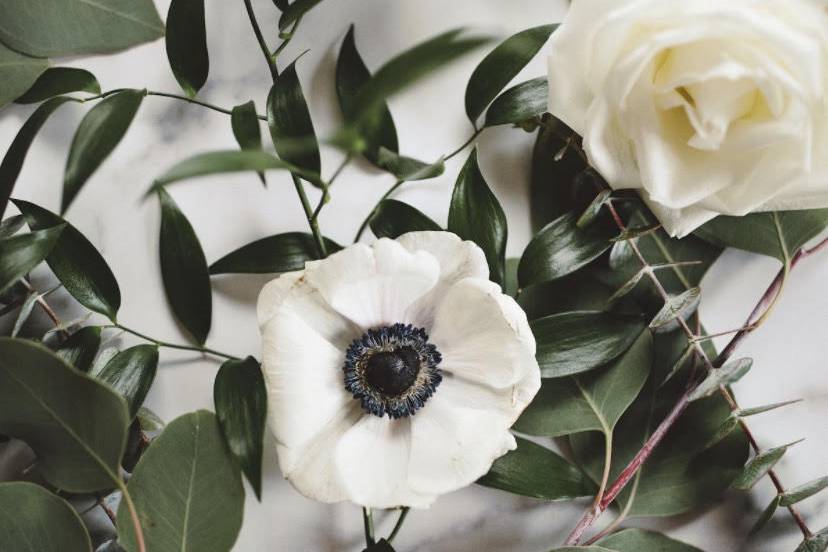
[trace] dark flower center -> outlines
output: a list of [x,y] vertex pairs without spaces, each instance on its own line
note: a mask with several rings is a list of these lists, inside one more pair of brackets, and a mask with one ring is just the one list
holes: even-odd
[[369,384],[384,394],[391,396],[399,395],[412,386],[415,382],[420,369],[420,357],[411,347],[403,347],[393,351],[380,351],[370,356],[366,362],[364,378]]

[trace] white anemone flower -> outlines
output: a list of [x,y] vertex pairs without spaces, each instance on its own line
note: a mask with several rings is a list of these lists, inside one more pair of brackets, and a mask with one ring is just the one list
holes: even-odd
[[389,508],[400,506],[427,507],[440,495],[468,486],[488,471],[495,460],[517,446],[509,429],[540,388],[540,372],[535,356],[536,344],[523,310],[488,279],[487,262],[481,248],[448,232],[413,232],[394,240],[380,239],[372,245],[355,244],[319,261],[307,262],[305,270],[282,275],[264,287],[258,301],[258,316],[263,338],[263,366],[269,402],[268,424],[275,437],[279,466],[284,476],[306,497],[329,503],[347,500],[366,507]]

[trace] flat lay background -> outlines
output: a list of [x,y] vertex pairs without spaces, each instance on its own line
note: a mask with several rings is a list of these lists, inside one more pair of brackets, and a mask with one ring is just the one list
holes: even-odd
[[[118,320],[157,338],[181,342],[186,339],[169,313],[162,288],[157,250],[159,219],[157,201],[140,201],[151,180],[176,161],[200,151],[236,148],[227,116],[165,98],[147,97],[124,141],[84,188],[66,216],[104,253],[120,284],[124,300]],[[769,321],[746,342],[739,355],[754,357],[754,371],[735,387],[743,406],[801,398],[802,403],[749,420],[760,443],[767,448],[805,437],[779,464],[778,472],[789,487],[827,474],[828,364],[828,295],[828,253],[803,262],[794,272],[782,299]],[[333,83],[336,52],[349,24],[355,23],[357,46],[372,69],[396,53],[449,28],[465,26],[506,36],[524,28],[562,20],[566,0],[330,0],[311,12],[280,60],[281,67],[307,49],[297,66],[319,136],[329,135],[341,123]],[[546,504],[477,486],[441,498],[429,511],[413,511],[395,544],[405,552],[543,552],[561,543],[586,506]],[[266,191],[253,175],[202,178],[176,186],[171,192],[195,227],[210,262],[255,239],[285,231],[306,230],[306,222],[288,176],[270,172]],[[305,499],[280,477],[273,453],[265,457],[264,497],[260,505],[248,491],[244,525],[235,549],[244,552],[271,550],[330,552],[362,549],[362,520],[358,506],[324,505]],[[463,111],[464,85],[484,51],[480,51],[390,101],[404,154],[431,161],[463,144],[472,131]],[[207,3],[211,75],[200,97],[227,108],[253,98],[262,114],[270,79],[240,0]],[[706,514],[663,521],[632,520],[627,523],[658,528],[710,552],[793,550],[800,539],[789,516],[781,510],[759,540],[744,542],[749,526],[774,493],[764,478],[750,494],[732,493]],[[481,169],[505,208],[509,222],[509,255],[518,256],[530,238],[527,196],[528,169],[533,136],[512,128],[488,129],[479,140]],[[702,319],[712,333],[738,327],[779,268],[777,261],[729,250],[703,281]],[[57,211],[68,145],[86,106],[67,105],[42,130],[30,152],[14,195]],[[166,350],[147,405],[168,421],[185,412],[212,407],[212,381],[218,362],[195,354]],[[254,304],[265,277],[227,276],[214,279],[214,314],[209,346],[238,355],[259,354]],[[350,243],[359,223],[394,180],[361,163],[352,163],[338,179],[320,221],[324,234],[341,243]],[[113,57],[76,59],[66,63],[93,70],[105,89],[133,87],[180,93],[168,66],[162,40]],[[397,195],[443,223],[453,182],[465,154],[451,160],[443,177],[405,185]],[[32,108],[14,105],[0,113],[0,151],[5,151]],[[801,504],[812,530],[828,525],[824,493]],[[276,41],[278,13],[268,0],[253,2],[268,40]],[[70,297],[58,291],[50,301],[66,320],[77,313]],[[338,151],[324,150],[323,173],[329,176],[342,159]],[[542,54],[516,80],[543,75],[546,67]],[[396,514],[377,513],[378,534],[387,534]],[[35,280],[44,290],[50,283],[48,272],[37,272]],[[166,14],[168,0],[156,0],[160,13]]]

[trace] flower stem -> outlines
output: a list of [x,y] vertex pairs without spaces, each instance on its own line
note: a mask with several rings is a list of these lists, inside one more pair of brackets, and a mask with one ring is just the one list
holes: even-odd
[[239,360],[239,358],[210,348],[176,344],[171,343],[159,340],[118,323],[103,327],[106,328],[116,328],[152,343],[160,347],[198,352],[209,354],[231,360]]
[[[317,251],[321,259],[327,257],[327,249],[319,228],[318,220],[315,216],[304,188],[302,181],[296,175],[291,174],[297,194],[301,203],[312,234],[316,243]],[[327,194],[327,189],[324,189],[323,194]]]
[[274,82],[278,77],[278,70],[276,65],[275,58],[271,55],[260,28],[251,4],[251,0],[244,0],[245,7],[254,33],[265,58],[272,78]]
[[364,530],[365,534],[366,546],[371,546],[375,544],[373,518],[372,509],[364,507],[362,509],[363,514]]
[[386,540],[388,543],[392,543],[395,538],[399,532],[410,510],[410,507],[404,507],[400,509],[400,514],[395,525]]

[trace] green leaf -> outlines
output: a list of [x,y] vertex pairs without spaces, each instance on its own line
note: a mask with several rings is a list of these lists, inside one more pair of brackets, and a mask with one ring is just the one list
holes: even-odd
[[[254,151],[258,151],[262,149],[261,131],[260,130],[259,121],[254,102],[252,101],[236,106],[232,109],[231,120],[232,131],[237,142],[242,150]],[[263,171],[258,173],[259,177],[264,185],[266,183]]]
[[531,241],[522,255],[518,275],[521,287],[553,280],[574,272],[597,258],[611,246],[610,239],[614,234],[614,230],[606,220],[599,220],[583,229],[576,225],[577,216],[571,212],[556,219],[541,230]]
[[102,314],[114,321],[121,303],[120,290],[117,281],[107,263],[94,246],[75,228],[59,216],[34,204],[16,199],[13,204],[23,213],[31,230],[41,230],[59,225],[64,225],[64,229],[54,247],[46,258],[47,263],[66,289],[76,300],[89,309]]
[[81,519],[74,509],[64,500],[40,486],[29,482],[0,482],[0,540],[6,550],[17,552],[92,552],[92,545],[90,539]]
[[209,71],[209,58],[207,49],[204,0],[171,0],[167,17],[166,50],[169,63],[176,80],[188,96],[194,97],[206,82]]
[[780,503],[780,495],[776,495],[763,511],[747,535],[751,536],[759,532],[767,523],[771,519],[778,508]]
[[428,163],[412,158],[396,154],[383,147],[380,147],[377,156],[377,165],[396,176],[398,180],[407,181],[425,180],[442,175],[445,169],[444,161],[442,157],[433,163]]
[[719,216],[693,232],[698,236],[716,245],[733,247],[776,258],[787,264],[796,252],[807,242],[821,233],[828,225],[828,208],[815,210],[785,211],[755,213],[742,217]]
[[21,306],[16,319],[11,333],[11,337],[17,337],[32,313],[37,301],[43,295],[37,292],[30,292]]
[[46,70],[24,94],[16,99],[15,102],[21,104],[37,103],[64,94],[74,92],[87,92],[91,94],[101,94],[101,88],[95,76],[87,70],[69,67],[54,67]]
[[786,453],[788,448],[800,442],[800,440],[785,445],[769,449],[757,455],[750,460],[739,475],[733,482],[732,486],[736,489],[743,490],[750,490],[761,478],[765,476],[782,457]]
[[544,25],[525,30],[513,35],[501,43],[478,64],[471,76],[467,85],[465,95],[465,107],[467,115],[472,124],[476,126],[477,120],[486,108],[505,87],[528,63],[537,53],[546,42],[557,25]]
[[577,374],[591,370],[614,359],[629,348],[646,326],[640,318],[597,311],[582,311],[557,314],[531,321],[530,326],[537,342],[537,357],[543,378],[555,378]]
[[802,402],[802,399],[794,399],[796,400],[785,401],[757,407],[747,408],[741,408],[734,413],[739,417],[747,417],[763,413],[787,406],[801,402]]
[[25,225],[25,218],[21,215],[15,215],[0,222],[0,240],[11,237],[19,232]]
[[267,409],[267,393],[260,365],[252,356],[242,360],[228,360],[223,364],[216,377],[213,391],[216,414],[226,443],[239,462],[258,499],[261,500],[261,491],[263,440]]
[[[267,115],[270,132],[274,146],[279,157],[296,166],[314,173],[320,173],[320,155],[315,132],[308,107],[296,72],[294,60],[275,80],[267,99]],[[292,140],[309,140],[312,146],[300,151],[291,146],[287,148],[283,142],[287,140],[288,147]]]
[[828,477],[822,477],[788,490],[780,496],[780,506],[787,507],[793,505],[813,496],[828,487]]
[[[346,122],[353,122],[353,107],[355,99],[364,85],[371,79],[371,75],[356,47],[354,35],[354,27],[352,24],[343,41],[337,61],[335,78],[338,101]],[[396,128],[391,114],[386,103],[383,102],[377,106],[378,120],[377,125],[361,135],[366,144],[365,156],[372,162],[377,164],[379,148],[384,148],[389,152],[398,153],[398,142]]]
[[675,540],[657,532],[639,529],[625,529],[605,537],[596,543],[616,552],[702,552],[700,549],[682,542]]
[[55,246],[65,226],[56,226],[51,228],[0,240],[0,294],[11,288],[20,279],[42,262]]
[[380,202],[375,213],[370,220],[370,227],[375,236],[379,238],[385,237],[395,239],[408,232],[419,231],[438,231],[442,228],[435,222],[417,209],[403,202],[391,199],[387,199]]
[[484,126],[489,127],[508,124],[518,124],[540,116],[547,110],[548,94],[548,85],[546,77],[538,77],[511,87],[495,99],[487,109],[485,119]]
[[576,225],[580,228],[584,228],[593,222],[601,212],[602,208],[606,205],[612,194],[612,190],[606,189],[598,193],[593,200],[580,216],[576,222]]
[[74,333],[55,351],[55,355],[81,372],[89,373],[99,350],[101,342],[101,328],[97,326],[85,326]]
[[363,552],[394,552],[394,548],[392,547],[390,543],[383,538],[374,544],[363,550]]
[[33,449],[38,459],[38,472],[51,484],[66,491],[79,493],[96,491],[114,487],[119,480],[118,467],[124,451],[128,422],[128,414],[125,402],[105,385],[74,369],[45,348],[32,342],[0,337],[0,433],[21,439]]
[[279,20],[279,28],[282,32],[295,23],[311,9],[321,2],[323,0],[295,0],[283,10],[283,12]]
[[463,239],[472,241],[481,247],[486,256],[489,267],[491,280],[502,285],[505,278],[505,252],[507,237],[507,223],[505,214],[499,202],[490,189],[480,171],[477,159],[477,150],[474,148],[457,178],[451,200],[448,217],[448,230],[458,235]]
[[139,408],[136,418],[140,426],[143,431],[158,431],[166,427],[164,422],[155,412],[143,406]]
[[718,392],[720,386],[726,386],[736,382],[748,372],[752,366],[752,359],[748,358],[742,358],[727,363],[723,366],[712,370],[702,382],[689,394],[688,399],[694,401],[704,397],[708,397]]
[[200,243],[192,226],[172,198],[163,188],[159,188],[158,193],[161,205],[161,222],[159,248],[162,277],[168,302],[175,316],[190,333],[197,342],[203,345],[210,331],[212,314],[212,297],[208,266]]
[[[0,42],[0,82],[3,82],[3,86],[0,90],[0,109],[26,92],[37,80],[42,73],[49,68],[49,60],[27,56],[7,48]],[[1,15],[8,7],[5,2],[0,7],[0,20],[5,24],[5,18]],[[0,28],[0,40],[4,31]]]
[[0,164],[0,218],[2,218],[17,179],[28,151],[37,133],[48,118],[58,107],[70,101],[77,101],[70,98],[61,97],[48,100],[41,105],[31,114],[18,133]]
[[61,214],[65,213],[71,203],[88,179],[111,153],[124,136],[136,114],[146,93],[146,90],[133,90],[129,89],[111,95],[104,99],[88,112],[81,122],[74,136],[70,149],[65,170]]
[[[311,234],[298,232],[291,232],[263,238],[250,243],[226,255],[212,264],[209,269],[211,275],[234,273],[239,274],[257,274],[280,273],[303,269],[307,261],[318,259],[315,240]],[[338,251],[342,247],[330,240],[325,240],[329,252]]]
[[[147,551],[175,550],[185,552],[225,552],[231,549],[241,527],[244,505],[244,492],[239,471],[224,443],[215,415],[203,410],[179,417],[170,423],[143,455],[127,485],[141,521]],[[118,510],[117,521],[120,543],[129,552],[137,551],[133,526],[123,500]]]
[[595,430],[610,434],[622,415],[639,394],[649,376],[653,358],[653,342],[650,332],[644,331],[627,351],[608,365],[581,376],[566,378],[544,379],[539,393],[515,424],[515,429],[523,433],[540,436],[559,436],[585,431]]
[[588,496],[596,489],[581,471],[554,452],[530,441],[517,438],[518,447],[496,460],[487,474],[476,482],[481,485],[506,491],[512,493],[550,501],[567,500]]
[[20,52],[39,57],[62,57],[72,55],[113,52],[154,40],[164,35],[164,27],[151,0],[33,0],[4,0],[0,5],[0,21],[4,22],[0,30],[0,41]]
[[665,302],[663,306],[651,321],[649,325],[650,329],[662,331],[678,318],[687,319],[697,310],[700,301],[701,291],[699,287],[693,287],[677,295],[671,295]]
[[794,552],[824,552],[828,547],[828,528],[824,528],[815,534],[803,540],[803,541]]
[[120,352],[110,359],[107,363],[94,377],[105,382],[125,399],[129,408],[130,416],[134,418],[142,405],[155,377],[159,357],[157,345],[144,344],[132,347]]

